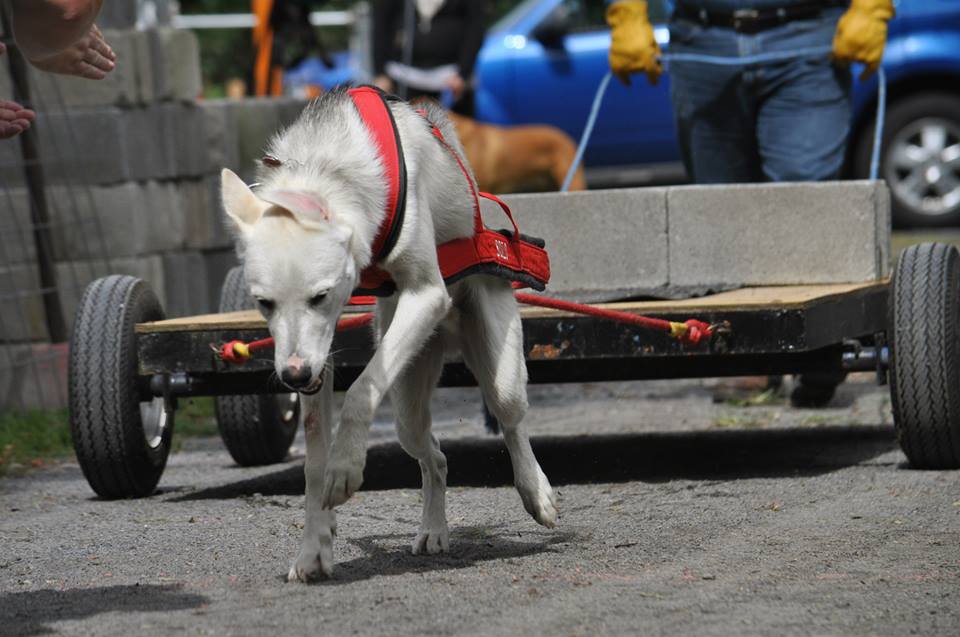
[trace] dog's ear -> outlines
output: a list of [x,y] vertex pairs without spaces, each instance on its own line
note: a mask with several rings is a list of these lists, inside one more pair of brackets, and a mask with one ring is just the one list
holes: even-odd
[[245,231],[259,219],[268,205],[261,201],[240,178],[230,169],[224,168],[221,173],[221,193],[223,206],[227,215],[241,231]]
[[301,224],[308,226],[316,226],[330,222],[330,214],[325,204],[315,195],[307,191],[281,189],[267,191],[259,195],[262,200],[289,211]]

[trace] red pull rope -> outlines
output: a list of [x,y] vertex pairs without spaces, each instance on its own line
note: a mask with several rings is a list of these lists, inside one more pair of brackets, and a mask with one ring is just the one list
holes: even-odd
[[[684,322],[677,322],[608,309],[595,306],[517,292],[515,296],[518,302],[525,304],[592,316],[666,333],[688,346],[696,346],[705,338],[710,338],[713,333],[713,326],[695,319],[690,319]],[[242,364],[251,359],[254,351],[272,347],[274,343],[273,337],[247,343],[237,340],[228,342],[219,347],[213,347],[223,361],[234,364]],[[337,324],[337,331],[353,329],[369,325],[373,319],[373,313],[362,313],[341,318]]]

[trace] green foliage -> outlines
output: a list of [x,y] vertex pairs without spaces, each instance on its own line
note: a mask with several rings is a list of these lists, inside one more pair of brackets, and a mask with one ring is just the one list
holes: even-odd
[[175,415],[175,436],[180,438],[187,437],[209,437],[219,435],[214,414],[214,398],[206,398],[194,398],[186,400],[180,400]]
[[20,412],[10,412],[0,415],[0,475],[4,474],[15,465],[33,465],[42,464],[45,459],[62,458],[72,453],[72,445],[70,436],[68,415],[66,410],[53,410],[49,411],[31,410]]

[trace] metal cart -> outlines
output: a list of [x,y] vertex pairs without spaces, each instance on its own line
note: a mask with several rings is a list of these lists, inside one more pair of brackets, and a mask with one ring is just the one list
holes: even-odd
[[[680,321],[693,317],[719,327],[708,341],[689,348],[665,335],[624,324],[542,308],[522,308],[529,382],[546,383],[801,373],[810,375],[799,388],[809,403],[826,403],[847,371],[875,371],[880,384],[889,381],[895,425],[903,451],[915,468],[959,468],[960,456],[960,251],[938,243],[912,246],[901,255],[893,279],[866,283],[747,288],[679,301],[633,301],[607,304],[617,310]],[[241,366],[224,363],[210,346],[236,339],[246,341],[267,337],[266,325],[247,294],[239,268],[225,279],[219,314],[165,320],[162,307],[146,283],[130,276],[110,276],[91,282],[82,299],[75,324],[70,363],[70,405],[72,433],[78,460],[90,485],[102,498],[137,497],[152,494],[163,472],[170,449],[178,397],[216,396],[216,416],[223,439],[234,460],[244,466],[283,461],[296,432],[298,416],[297,398],[276,381],[271,360],[252,360]],[[370,330],[356,329],[337,333],[335,388],[344,390],[357,376],[371,355]],[[447,363],[440,385],[461,386],[475,384],[463,363]]]

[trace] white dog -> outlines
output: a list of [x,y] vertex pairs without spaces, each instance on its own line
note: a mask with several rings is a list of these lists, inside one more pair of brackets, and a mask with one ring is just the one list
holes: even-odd
[[[558,517],[554,492],[538,464],[521,423],[527,409],[526,380],[521,321],[509,282],[487,275],[469,276],[446,288],[438,266],[436,245],[473,234],[473,176],[461,170],[452,152],[463,153],[453,129],[440,109],[425,105],[420,113],[401,101],[390,104],[407,172],[405,215],[392,251],[377,265],[391,275],[398,291],[377,303],[378,348],[367,366],[346,394],[338,430],[333,434],[332,393],[330,348],[338,320],[363,271],[375,258],[371,248],[384,218],[390,183],[375,141],[346,91],[333,91],[312,102],[294,124],[273,139],[260,171],[261,187],[254,192],[228,169],[222,172],[223,205],[235,230],[251,294],[258,302],[275,340],[276,373],[301,395],[301,415],[306,437],[306,526],[301,547],[287,578],[304,582],[333,572],[332,538],[336,530],[334,507],[345,502],[362,484],[369,424],[388,390],[395,407],[399,440],[404,450],[421,463],[423,488],[423,523],[412,545],[412,553],[447,551],[450,538],[445,515],[446,460],[431,430],[429,400],[442,369],[444,353],[457,347],[478,381],[487,405],[500,423],[523,505],[538,523],[553,528]],[[451,147],[447,148],[431,132],[431,125],[437,126]]]

